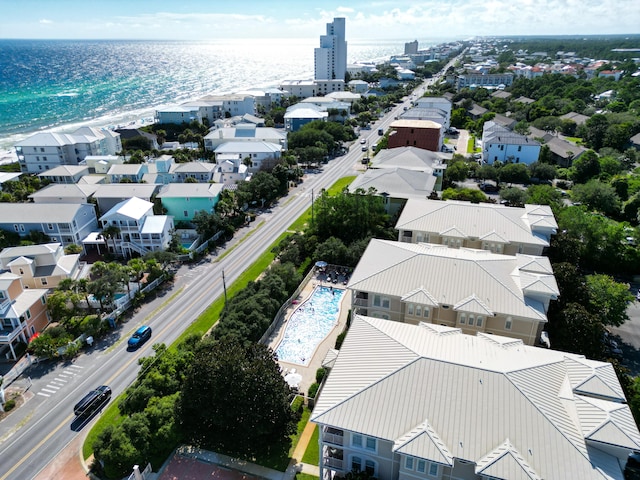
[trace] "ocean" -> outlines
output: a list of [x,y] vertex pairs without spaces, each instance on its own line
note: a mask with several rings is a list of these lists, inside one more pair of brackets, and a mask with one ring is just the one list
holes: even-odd
[[[315,39],[238,39],[202,42],[184,41],[152,41],[0,40],[0,150],[10,150],[16,142],[40,130],[69,131],[84,125],[103,127],[139,124],[152,121],[156,107],[198,98],[207,94],[230,93],[258,87],[276,86],[283,79],[313,78],[313,50],[319,42]],[[376,42],[348,41],[348,62],[381,61],[403,52],[405,40]],[[421,48],[441,42],[420,42]]]

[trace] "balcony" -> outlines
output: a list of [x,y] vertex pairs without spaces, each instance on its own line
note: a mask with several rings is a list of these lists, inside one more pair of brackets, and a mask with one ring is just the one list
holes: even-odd
[[4,344],[12,342],[22,331],[23,327],[19,326],[11,328],[10,326],[3,326],[0,330],[0,344]]
[[323,466],[326,468],[330,468],[336,470],[343,470],[343,466],[344,462],[343,459],[336,458],[334,457],[327,456],[323,457]]
[[340,445],[340,446],[344,445],[344,437],[343,433],[336,433],[336,431],[331,432],[327,431],[328,432],[323,432],[322,437],[322,441],[325,443],[329,443],[335,445]]

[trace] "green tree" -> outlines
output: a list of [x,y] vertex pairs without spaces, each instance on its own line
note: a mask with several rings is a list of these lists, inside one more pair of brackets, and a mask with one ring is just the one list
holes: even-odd
[[606,133],[609,126],[609,122],[606,116],[601,114],[595,114],[585,122],[583,131],[584,131],[583,137],[588,146],[596,151],[603,147]]
[[616,282],[611,276],[600,274],[586,275],[586,282],[589,293],[590,310],[595,313],[603,324],[618,327],[628,320],[627,309],[628,305],[634,300],[634,296],[630,293],[628,284]]
[[545,181],[552,180],[556,178],[557,172],[555,166],[545,163],[539,162],[535,162],[529,165],[529,174],[532,179],[536,178],[541,181]]
[[193,361],[188,371],[176,408],[179,430],[188,443],[201,447],[247,458],[288,451],[290,443],[289,435],[295,431],[295,416],[289,405],[290,389],[282,377],[275,355],[268,347],[258,343],[221,342],[205,338],[196,349]]
[[578,184],[574,185],[571,194],[574,201],[580,202],[586,205],[591,209],[601,212],[609,216],[616,215],[620,212],[621,204],[620,200],[615,190],[612,186],[597,179],[593,179],[584,184]]
[[504,188],[500,190],[499,195],[502,199],[508,202],[510,206],[524,206],[527,197],[527,193],[523,190],[515,187],[509,188]]
[[600,174],[600,165],[598,155],[593,150],[589,150],[582,155],[577,159],[573,161],[571,177],[575,183],[585,183],[589,180],[596,177]]
[[561,194],[553,187],[549,185],[531,185],[527,190],[527,194],[526,203],[530,204],[547,205],[559,207],[561,203]]
[[498,177],[500,182],[512,184],[513,183],[517,183],[524,184],[529,183],[529,175],[526,164],[516,163],[518,164],[512,163],[511,164],[507,164],[501,167],[498,172]]

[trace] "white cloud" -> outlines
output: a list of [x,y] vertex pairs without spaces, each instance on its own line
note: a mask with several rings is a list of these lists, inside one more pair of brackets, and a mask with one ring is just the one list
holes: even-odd
[[48,19],[40,19],[39,22],[41,24],[53,24],[53,21],[52,21]]
[[346,7],[340,6],[341,7],[337,7],[336,11],[340,13],[352,13],[356,11],[354,9],[350,7]]

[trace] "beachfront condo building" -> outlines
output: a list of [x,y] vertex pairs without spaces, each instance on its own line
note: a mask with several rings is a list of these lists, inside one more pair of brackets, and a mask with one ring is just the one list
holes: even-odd
[[83,127],[71,133],[39,132],[17,143],[15,147],[21,170],[26,173],[40,173],[62,165],[78,165],[88,155],[114,155],[122,151],[122,144],[119,134],[110,130],[99,129],[91,127]]
[[320,36],[320,47],[314,49],[315,66],[314,75],[315,80],[344,80],[346,75],[347,55],[347,43],[345,37],[345,18],[334,18],[333,22],[326,24],[326,35]]

